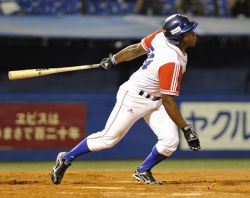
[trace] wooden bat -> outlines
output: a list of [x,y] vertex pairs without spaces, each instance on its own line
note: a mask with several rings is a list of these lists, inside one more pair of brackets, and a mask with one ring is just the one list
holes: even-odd
[[31,69],[19,70],[9,71],[8,74],[9,79],[12,80],[22,79],[36,77],[53,74],[58,73],[73,71],[80,70],[84,70],[89,69],[96,68],[100,67],[100,64],[91,64],[89,65],[71,66],[67,67],[55,68],[47,68],[35,69]]

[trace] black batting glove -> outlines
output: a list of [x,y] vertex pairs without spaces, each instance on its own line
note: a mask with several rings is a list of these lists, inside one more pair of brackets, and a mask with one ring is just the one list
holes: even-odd
[[113,58],[112,54],[110,54],[109,57],[105,58],[100,62],[100,66],[107,70],[110,70],[115,64],[116,66],[116,63],[114,57]]
[[195,131],[194,132],[191,125],[187,125],[187,126],[181,129],[183,131],[184,135],[185,138],[187,142],[190,149],[194,151],[198,151],[200,148],[200,143],[197,135]]

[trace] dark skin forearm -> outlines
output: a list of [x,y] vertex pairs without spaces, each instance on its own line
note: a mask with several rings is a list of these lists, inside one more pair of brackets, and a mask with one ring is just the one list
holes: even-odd
[[127,47],[118,52],[119,53],[114,54],[114,58],[117,64],[125,61],[129,61],[134,59],[145,54],[147,54],[147,50],[146,52],[143,47],[142,47],[140,43],[136,43],[138,44],[134,44]]
[[163,93],[162,98],[162,103],[166,111],[175,124],[180,128],[183,128],[188,125],[187,124],[183,118],[180,112],[175,100],[175,96],[168,95],[164,95]]

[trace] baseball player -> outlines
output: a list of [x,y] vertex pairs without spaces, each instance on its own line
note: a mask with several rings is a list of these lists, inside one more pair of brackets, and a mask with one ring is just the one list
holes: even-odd
[[67,169],[71,164],[75,158],[86,153],[97,151],[113,147],[116,144],[124,137],[133,124],[142,117],[158,138],[158,140],[145,160],[135,171],[133,175],[134,179],[146,184],[161,184],[161,182],[155,179],[150,171],[154,166],[170,156],[177,148],[179,141],[178,128],[181,129],[188,144],[190,149],[197,151],[200,149],[200,143],[197,134],[187,122],[183,118],[179,110],[175,101],[175,97],[179,95],[181,85],[182,75],[186,70],[187,58],[186,49],[190,47],[194,47],[196,43],[196,35],[194,31],[198,24],[194,21],[190,21],[186,16],[178,14],[167,17],[162,28],[143,38],[140,43],[130,45],[112,56],[105,58],[101,61],[100,65],[107,70],[124,61],[129,61],[147,53],[147,58],[139,69],[130,76],[129,80],[120,86],[116,98],[116,103],[109,117],[103,130],[90,135],[68,152],[60,152],[57,157],[56,162],[51,174],[51,179],[54,184],[60,184]]

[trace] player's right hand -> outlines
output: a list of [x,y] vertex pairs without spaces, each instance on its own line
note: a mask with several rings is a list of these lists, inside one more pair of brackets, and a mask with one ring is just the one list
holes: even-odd
[[190,149],[194,151],[198,151],[200,148],[200,143],[197,135],[195,131],[193,130],[191,125],[187,125],[186,127],[182,128],[182,130],[184,134],[184,136],[188,144]]
[[109,70],[116,64],[112,55],[111,53],[109,56],[109,57],[104,58],[100,63],[100,66],[107,70]]

